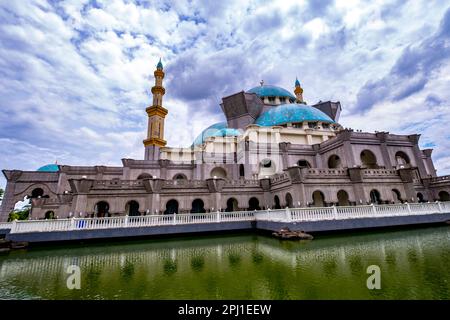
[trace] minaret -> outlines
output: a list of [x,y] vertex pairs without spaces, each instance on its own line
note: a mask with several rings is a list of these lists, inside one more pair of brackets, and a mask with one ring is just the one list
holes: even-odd
[[299,78],[296,78],[295,85],[294,93],[295,93],[297,99],[296,100],[297,103],[307,104],[303,101],[303,90],[298,79]]
[[145,109],[148,115],[148,124],[147,139],[143,141],[145,148],[145,160],[158,160],[159,158],[160,148],[165,146],[166,142],[164,139],[164,119],[168,112],[168,110],[162,107],[162,98],[165,93],[165,89],[162,84],[162,82],[164,77],[163,66],[160,58],[154,73],[155,79],[155,86],[153,86],[151,90],[153,95],[153,104]]

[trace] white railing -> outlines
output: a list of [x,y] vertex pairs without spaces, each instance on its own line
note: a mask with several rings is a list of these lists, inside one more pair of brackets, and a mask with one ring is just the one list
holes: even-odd
[[0,223],[0,230],[11,229],[12,223],[10,222],[3,222],[5,223]]
[[437,202],[433,203],[423,203],[380,205],[346,206],[340,207],[289,208],[274,210],[205,213],[191,214],[155,215],[139,216],[128,216],[101,218],[79,218],[48,220],[15,221],[11,223],[1,223],[0,228],[11,229],[11,233],[63,231],[125,228],[148,227],[155,226],[174,225],[247,221],[304,222],[313,221],[336,220],[404,216],[443,213],[450,213],[450,202]]

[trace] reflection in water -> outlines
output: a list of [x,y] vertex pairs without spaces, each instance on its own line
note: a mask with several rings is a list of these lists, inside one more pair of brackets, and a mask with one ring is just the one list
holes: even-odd
[[[341,299],[450,299],[450,232],[448,227],[432,228],[378,233],[320,237],[310,242],[288,242],[256,235],[245,235],[185,238],[173,240],[153,240],[139,242],[79,247],[37,249],[0,255],[0,298],[35,299]],[[370,290],[366,289],[367,267],[373,264],[381,266],[381,290]],[[81,270],[81,290],[70,290],[66,288],[67,268],[71,265],[79,265]]]

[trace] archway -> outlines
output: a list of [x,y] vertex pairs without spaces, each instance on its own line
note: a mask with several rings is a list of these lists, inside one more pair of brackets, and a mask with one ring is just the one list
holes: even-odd
[[418,202],[422,203],[425,202],[426,202],[422,193],[418,192],[420,193],[417,193]]
[[349,200],[349,196],[347,192],[345,190],[341,190],[337,192],[338,204],[340,206],[349,206],[350,204]]
[[109,216],[109,204],[105,201],[99,201],[95,206],[95,216],[98,217],[104,217]]
[[291,194],[289,193],[287,193],[285,197],[286,206],[290,208],[293,208],[293,199]]
[[128,216],[138,216],[140,215],[139,208],[139,203],[136,201],[132,200],[128,202],[126,206],[126,211]]
[[321,191],[317,190],[315,191],[314,191],[312,195],[313,199],[313,205],[316,207],[324,207],[325,205],[325,199],[324,195]]
[[31,197],[29,198],[42,198],[44,195],[44,190],[41,188],[36,188],[34,189],[33,189],[31,193]]
[[226,178],[227,176],[226,170],[220,167],[215,167],[217,168],[212,169],[210,174],[211,178]]
[[239,176],[241,177],[245,177],[245,168],[243,164],[240,164],[239,167]]
[[46,220],[47,219],[55,219],[56,217],[54,211],[47,211],[44,216]]
[[406,165],[410,163],[410,160],[408,156],[405,152],[401,151],[398,151],[395,155],[396,162],[397,166]]
[[261,210],[260,206],[259,205],[259,200],[255,197],[253,197],[249,199],[249,210],[252,211],[257,210]]
[[399,202],[402,203],[404,202],[402,198],[401,199],[401,194],[399,190],[395,189],[392,189],[393,197],[395,202]]
[[370,169],[374,169],[378,168],[377,161],[376,157],[372,151],[368,150],[367,150],[362,151],[360,155],[362,166]]
[[274,197],[274,207],[272,208],[277,209],[281,209],[281,206],[279,197],[276,194]]
[[259,165],[259,176],[262,177],[270,176],[275,174],[276,172],[275,162],[270,159],[265,159],[261,161]]
[[337,155],[333,155],[329,157],[328,162],[328,168],[334,169],[335,168],[340,168],[341,166],[341,160],[339,156]]
[[309,162],[306,160],[302,159],[298,161],[297,164],[299,167],[304,168],[311,168],[311,166]]
[[206,211],[204,207],[204,203],[203,200],[199,199],[195,199],[192,203],[191,213],[205,213]]
[[381,202],[381,197],[379,191],[375,189],[374,189],[370,191],[370,199],[371,203],[378,204],[382,203]]
[[176,174],[173,178],[173,180],[187,180],[187,177],[183,174],[180,173]]
[[166,204],[166,209],[164,212],[164,214],[178,214],[179,206],[178,201],[174,199],[170,199]]
[[231,212],[238,211],[238,201],[234,198],[229,198],[227,201],[227,206],[225,211],[227,212]]
[[439,195],[439,201],[450,201],[450,197],[449,193],[445,191],[440,191],[438,195]]
[[137,180],[146,179],[151,179],[152,177],[153,176],[147,173],[144,173],[140,174],[137,178]]

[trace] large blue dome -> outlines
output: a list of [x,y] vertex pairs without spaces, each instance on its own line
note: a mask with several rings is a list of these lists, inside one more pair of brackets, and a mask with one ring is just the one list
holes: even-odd
[[42,172],[55,172],[59,171],[59,166],[56,164],[47,164],[37,169],[37,171]]
[[334,123],[334,121],[327,115],[318,109],[307,105],[301,104],[283,104],[272,108],[264,112],[256,119],[255,124],[262,126],[272,126],[281,125],[289,123],[297,123],[305,121],[318,121],[330,123]]
[[260,97],[287,97],[294,100],[297,98],[291,93],[285,89],[277,86],[267,85],[261,85],[263,86],[258,86],[251,89],[246,92],[249,93],[254,93]]
[[204,130],[203,130],[201,134],[197,136],[193,143],[193,145],[199,145],[203,144],[208,137],[218,137],[233,136],[237,136],[241,135],[241,132],[237,129],[232,128],[228,128],[226,122],[221,122],[212,125]]

